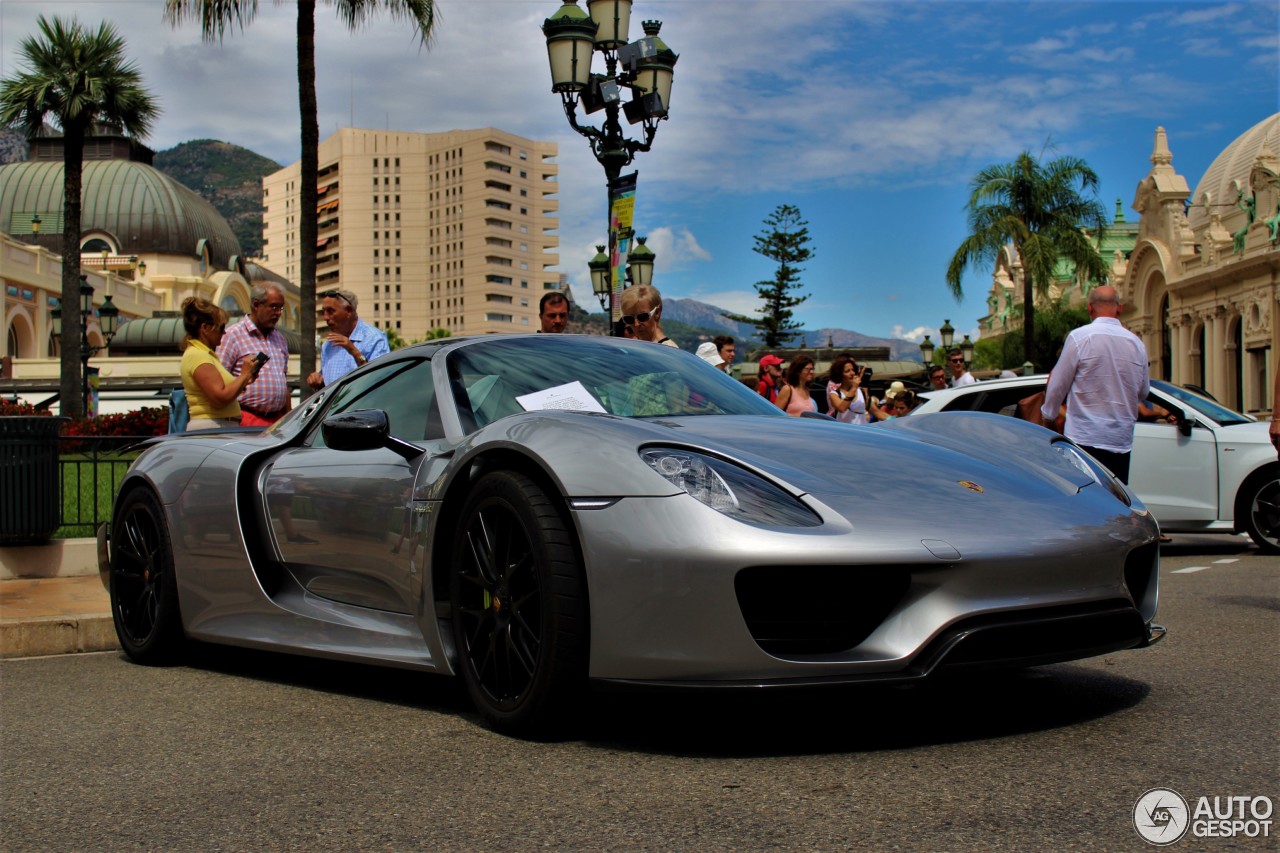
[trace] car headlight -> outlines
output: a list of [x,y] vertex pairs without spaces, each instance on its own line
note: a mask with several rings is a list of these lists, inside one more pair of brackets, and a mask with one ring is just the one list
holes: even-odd
[[720,459],[684,449],[652,447],[641,450],[640,456],[654,471],[698,501],[728,516],[752,525],[813,527],[822,524],[821,518],[798,499],[761,477]]
[[1079,470],[1089,476],[1097,483],[1108,490],[1119,500],[1127,506],[1132,505],[1128,492],[1123,485],[1112,473],[1082,450],[1067,441],[1058,441],[1053,444],[1053,448]]

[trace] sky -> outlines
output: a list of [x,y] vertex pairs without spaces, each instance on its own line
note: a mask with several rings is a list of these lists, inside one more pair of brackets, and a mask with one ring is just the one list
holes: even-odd
[[[807,328],[845,328],[869,335],[919,341],[946,321],[977,339],[991,281],[989,268],[969,270],[958,302],[944,283],[946,265],[965,236],[969,180],[985,166],[1012,161],[1022,150],[1047,159],[1068,155],[1084,159],[1100,177],[1099,199],[1112,216],[1118,200],[1130,222],[1136,186],[1148,174],[1156,127],[1166,128],[1174,166],[1193,189],[1222,148],[1280,108],[1280,1],[1227,2],[895,0],[635,0],[630,37],[642,37],[641,20],[662,20],[661,37],[677,55],[669,119],[661,123],[652,151],[638,154],[635,228],[657,255],[654,280],[665,298],[692,298],[736,312],[753,313],[761,303],[752,285],[773,275],[774,263],[752,251],[766,219],[780,204],[798,207],[809,226],[815,257],[804,267],[797,319]],[[551,84],[541,23],[559,8],[557,0],[437,0],[438,26],[430,46],[421,48],[408,25],[384,12],[352,35],[323,0],[317,4],[317,68],[321,139],[346,126],[425,132],[491,127],[559,144],[560,270],[568,273],[576,296],[595,311],[586,266],[607,230],[605,177],[585,141],[570,128]],[[159,151],[192,139],[220,139],[285,163],[299,159],[294,7],[261,0],[255,20],[218,43],[204,43],[192,24],[176,30],[162,20],[163,0],[0,0],[0,78],[19,71],[18,48],[41,13],[114,24],[163,111],[147,144]]]

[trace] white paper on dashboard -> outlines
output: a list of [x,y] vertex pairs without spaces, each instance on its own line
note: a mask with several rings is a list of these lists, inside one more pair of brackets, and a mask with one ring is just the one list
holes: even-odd
[[596,398],[587,391],[580,381],[574,381],[566,384],[516,397],[517,402],[527,411],[542,410],[573,410],[605,413],[606,411]]

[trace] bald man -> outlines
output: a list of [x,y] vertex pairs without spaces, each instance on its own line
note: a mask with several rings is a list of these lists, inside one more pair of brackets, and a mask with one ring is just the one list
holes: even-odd
[[1116,289],[1106,285],[1093,288],[1088,297],[1088,310],[1092,323],[1074,330],[1067,336],[1062,353],[1051,374],[1041,413],[1047,424],[1058,416],[1061,403],[1065,400],[1067,408],[1064,433],[1110,470],[1123,482],[1128,482],[1134,427],[1140,405],[1150,393],[1147,353],[1141,340],[1122,326],[1117,318],[1122,309]]

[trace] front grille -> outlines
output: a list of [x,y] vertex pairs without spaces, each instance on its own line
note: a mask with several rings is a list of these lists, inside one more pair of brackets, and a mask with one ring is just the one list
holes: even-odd
[[778,566],[749,567],[739,572],[735,579],[735,590],[739,606],[752,636],[761,649],[773,656],[787,658],[811,657],[847,651],[862,643],[902,600],[909,586],[912,566],[877,567],[861,565],[816,567]]
[[920,661],[928,667],[930,657],[941,654],[943,667],[1030,665],[1079,659],[1137,646],[1145,639],[1145,625],[1139,613],[1126,601],[1121,600],[1083,607],[1060,607],[996,614],[964,621],[950,628]]

